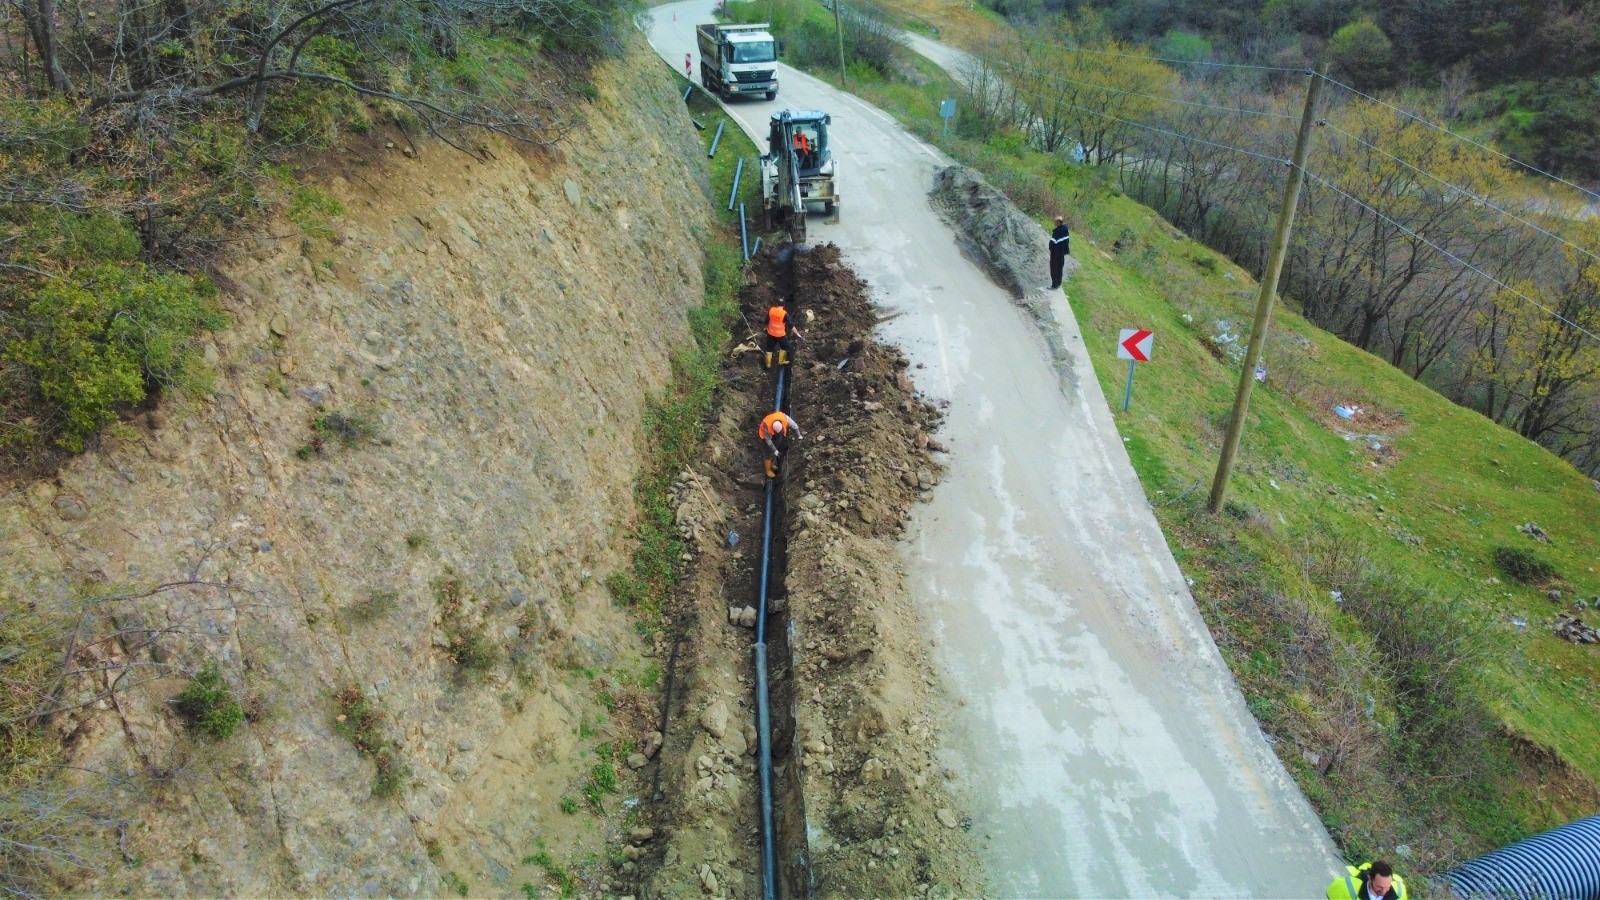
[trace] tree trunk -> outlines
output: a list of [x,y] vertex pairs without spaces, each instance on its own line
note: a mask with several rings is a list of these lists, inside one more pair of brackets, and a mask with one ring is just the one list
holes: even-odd
[[73,87],[61,63],[58,42],[56,21],[57,0],[25,0],[21,4],[21,12],[31,37],[50,91],[56,93],[69,92]]

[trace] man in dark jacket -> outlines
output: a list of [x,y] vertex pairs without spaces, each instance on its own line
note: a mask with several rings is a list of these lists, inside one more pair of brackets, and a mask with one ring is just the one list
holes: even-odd
[[1051,289],[1060,289],[1062,285],[1063,272],[1065,259],[1070,253],[1070,232],[1062,216],[1056,216],[1055,221],[1055,227],[1049,239],[1051,285]]

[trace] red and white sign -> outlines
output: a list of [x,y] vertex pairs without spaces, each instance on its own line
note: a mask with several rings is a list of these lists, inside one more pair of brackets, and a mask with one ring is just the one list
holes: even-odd
[[1142,362],[1150,360],[1153,340],[1153,332],[1146,329],[1124,329],[1120,331],[1118,350],[1118,358]]

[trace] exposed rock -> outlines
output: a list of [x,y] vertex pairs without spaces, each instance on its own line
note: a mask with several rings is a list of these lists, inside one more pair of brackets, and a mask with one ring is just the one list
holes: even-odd
[[875,757],[868,759],[861,769],[860,777],[863,783],[875,783],[882,780],[886,773],[886,768],[882,762]]
[[641,769],[648,764],[648,757],[642,753],[637,752],[628,756],[626,762],[631,769]]
[[716,894],[718,887],[718,882],[715,874],[712,868],[709,864],[701,864],[699,871],[699,878],[703,888],[708,893]]
[[664,741],[664,737],[660,731],[651,731],[644,738],[640,746],[640,752],[648,758],[653,758],[660,749]]
[[654,832],[652,828],[648,827],[636,827],[629,830],[629,840],[633,843],[638,844],[648,842],[652,840],[654,836]]
[[1554,630],[1557,636],[1574,643],[1583,644],[1593,644],[1600,643],[1600,633],[1594,628],[1583,623],[1578,617],[1566,614],[1556,616]]
[[700,725],[714,738],[720,740],[726,733],[730,715],[726,703],[720,698],[711,703],[702,714],[700,718]]
[[939,808],[936,812],[936,816],[941,823],[947,828],[953,829],[959,827],[959,820],[955,813],[949,808]]
[[62,494],[57,497],[52,505],[60,518],[66,521],[80,521],[86,516],[88,511],[86,505],[79,499],[70,495]]

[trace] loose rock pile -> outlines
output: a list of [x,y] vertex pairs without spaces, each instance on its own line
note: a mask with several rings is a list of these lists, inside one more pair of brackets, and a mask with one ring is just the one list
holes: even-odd
[[1560,614],[1556,616],[1554,630],[1557,636],[1574,643],[1581,644],[1593,644],[1600,643],[1600,632],[1593,627],[1584,624],[1578,617],[1567,614]]

